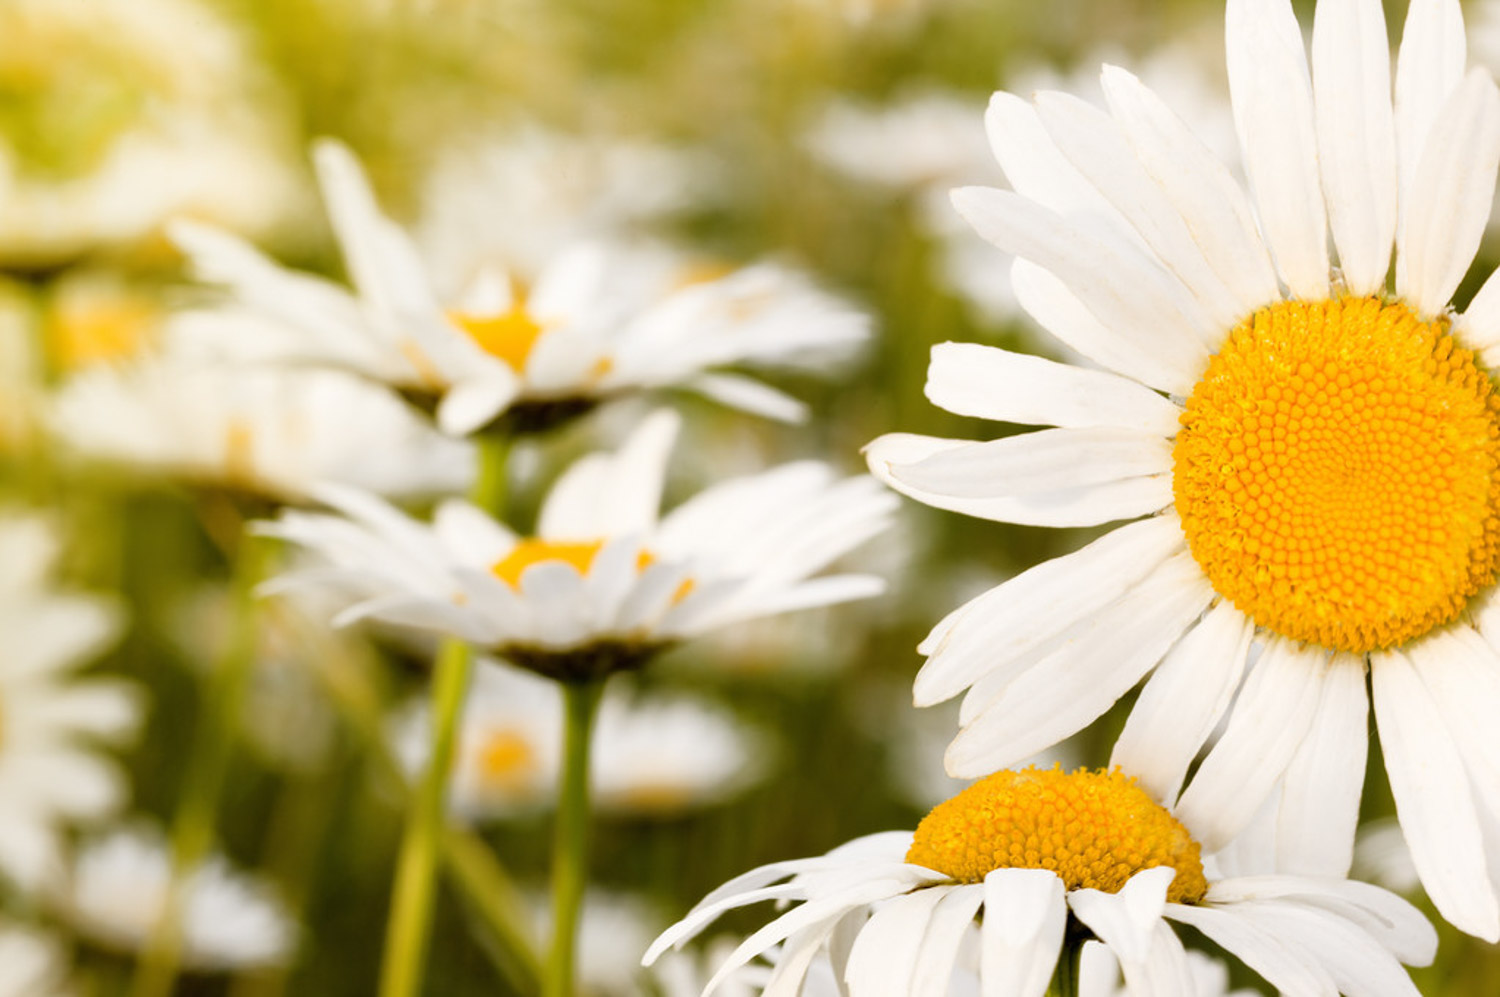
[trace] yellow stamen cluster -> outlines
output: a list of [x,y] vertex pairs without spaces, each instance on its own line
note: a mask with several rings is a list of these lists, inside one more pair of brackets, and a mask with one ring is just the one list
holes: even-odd
[[[521,576],[532,565],[546,561],[560,561],[574,567],[580,574],[587,575],[604,544],[604,540],[584,541],[553,541],[537,538],[524,538],[519,541],[505,557],[492,566],[492,574],[513,588],[519,588]],[[693,591],[694,581],[687,578],[679,586],[672,598],[673,603],[680,602]],[[653,563],[656,557],[649,551],[641,549],[636,558],[636,571],[643,571]]]
[[117,363],[140,355],[152,344],[158,333],[160,312],[143,298],[124,295],[80,294],[60,302],[49,324],[52,350],[59,369],[68,372],[103,363]]
[[1196,904],[1207,891],[1198,845],[1181,823],[1122,772],[1044,770],[1032,767],[1017,771],[1003,770],[977,782],[932,810],[919,824],[905,860],[946,874],[962,882],[979,882],[992,870],[1004,868],[1047,869],[1057,874],[1070,890],[1088,888],[1117,893],[1134,874],[1153,867],[1170,866],[1178,871],[1168,891],[1169,901]]
[[488,733],[478,751],[478,768],[484,783],[510,789],[518,788],[523,785],[527,776],[536,770],[538,763],[536,754],[529,740],[514,731],[501,728]]
[[528,312],[523,298],[518,296],[515,303],[506,311],[490,315],[474,315],[462,312],[451,312],[448,317],[462,329],[485,351],[501,360],[519,374],[524,372],[529,356],[546,328]]
[[1188,400],[1174,452],[1174,496],[1189,548],[1216,590],[1260,625],[1289,638],[1356,653],[1402,644],[1456,618],[1471,597],[1494,581],[1500,562],[1500,399],[1470,351],[1458,348],[1442,321],[1422,322],[1405,306],[1368,297],[1313,302],[1287,301],[1262,309],[1233,331]]

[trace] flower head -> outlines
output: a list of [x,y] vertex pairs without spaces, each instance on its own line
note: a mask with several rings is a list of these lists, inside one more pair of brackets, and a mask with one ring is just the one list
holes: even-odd
[[[1053,974],[1065,939],[1095,938],[1111,949],[1133,991],[1152,992],[1150,981],[1177,980],[1184,993],[1194,969],[1168,921],[1193,926],[1286,993],[1417,994],[1399,963],[1426,964],[1436,951],[1436,933],[1413,906],[1375,886],[1336,879],[1271,876],[1207,880],[1190,829],[1120,773],[1026,769],[996,773],[935,809],[913,832],[890,832],[859,838],[821,857],[769,864],[722,885],[657,940],[645,955],[646,964],[695,935],[725,911],[769,899],[794,905],[731,952],[703,992],[707,994],[757,956],[784,941],[771,979],[791,992],[825,951],[851,994],[925,992],[944,995],[956,973],[976,970],[983,992],[1042,993]],[[1081,981],[1086,993],[1112,989],[1115,968],[1091,958],[1084,969],[1109,978]],[[965,945],[978,945],[977,966],[964,953]]]
[[204,279],[229,286],[237,302],[281,324],[284,357],[348,368],[433,402],[441,427],[455,435],[477,430],[503,417],[518,429],[541,429],[623,391],[683,386],[739,408],[783,418],[801,418],[802,404],[761,383],[711,369],[739,364],[803,366],[865,339],[867,320],[784,267],[764,263],[724,273],[699,273],[666,254],[588,240],[560,251],[535,275],[514,273],[499,265],[481,268],[452,300],[440,300],[412,242],[382,211],[351,152],[327,141],[314,152],[319,175],[355,291],[281,268],[232,236],[202,226],[180,225],[174,234]]
[[319,492],[342,516],[288,512],[266,531],[309,547],[325,562],[277,584],[296,584],[300,577],[343,593],[349,603],[341,621],[367,618],[461,638],[532,670],[557,678],[581,678],[638,666],[667,644],[740,620],[871,596],[883,589],[879,579],[861,574],[814,576],[847,551],[884,529],[893,504],[869,478],[838,479],[826,464],[802,462],[713,486],[659,518],[666,463],[679,423],[677,416],[662,410],[644,421],[617,453],[585,456],[564,473],[543,502],[535,536],[521,537],[464,501],[444,503],[428,527],[368,495],[345,488]]
[[981,444],[893,434],[868,448],[872,469],[894,487],[929,504],[995,520],[1060,527],[1133,520],[1079,551],[1027,571],[949,615],[921,647],[929,657],[914,690],[923,705],[969,690],[947,762],[955,774],[975,775],[1013,762],[1085,726],[1149,674],[1113,756],[1159,800],[1175,800],[1193,760],[1225,715],[1229,724],[1176,806],[1211,851],[1224,845],[1265,806],[1278,811],[1277,860],[1289,871],[1340,876],[1348,872],[1365,762],[1368,673],[1387,771],[1418,870],[1443,916],[1478,936],[1500,939],[1500,898],[1492,882],[1499,777],[1488,719],[1500,706],[1500,636],[1493,584],[1500,566],[1500,410],[1491,373],[1500,356],[1500,279],[1492,276],[1461,315],[1449,304],[1479,245],[1500,159],[1500,91],[1482,69],[1465,74],[1463,16],[1453,0],[1416,0],[1410,6],[1392,88],[1383,8],[1376,0],[1319,0],[1313,28],[1311,74],[1297,21],[1287,0],[1229,0],[1226,31],[1230,91],[1250,194],[1148,87],[1121,68],[1104,68],[1105,111],[1061,93],[996,94],[985,120],[1013,190],[959,189],[953,201],[979,233],[1019,257],[1011,275],[1026,311],[1101,369],[1087,369],[977,346],[945,344],[934,351],[927,392],[936,403],[957,413],[1050,428]]

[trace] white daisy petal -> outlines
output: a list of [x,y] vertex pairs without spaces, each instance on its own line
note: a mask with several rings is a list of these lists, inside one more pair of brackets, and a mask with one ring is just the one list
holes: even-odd
[[1391,101],[1390,54],[1381,0],[1320,0],[1315,9],[1312,52],[1318,155],[1331,228],[1345,281],[1351,292],[1360,296],[1378,293],[1385,285],[1396,225],[1397,183],[1394,119]]
[[1204,259],[1232,293],[1236,312],[1228,317],[1227,329],[1257,308],[1279,297],[1276,273],[1256,226],[1254,211],[1244,191],[1229,172],[1160,98],[1131,73],[1114,66],[1105,66],[1102,77],[1105,95],[1113,114],[1125,132],[1134,154],[1177,209]]
[[787,423],[801,423],[807,421],[808,405],[794,397],[751,378],[736,374],[713,373],[700,375],[684,383],[685,388],[737,410]]
[[1386,890],[1365,882],[1300,876],[1274,875],[1242,877],[1217,881],[1211,885],[1207,898],[1209,903],[1229,905],[1245,901],[1291,899],[1325,908],[1357,924],[1376,938],[1403,962],[1412,965],[1429,965],[1434,957],[1438,942],[1437,933],[1421,912],[1405,900]]
[[1446,920],[1467,932],[1491,941],[1500,940],[1500,905],[1491,886],[1473,798],[1465,767],[1434,703],[1410,662],[1398,652],[1379,652],[1371,655],[1373,701],[1386,767],[1402,828],[1424,888]]
[[1011,280],[1018,303],[1039,324],[1063,343],[1107,369],[1173,395],[1187,396],[1204,368],[1206,357],[1200,354],[1196,342],[1176,341],[1177,349],[1168,350],[1151,340],[1137,340],[1112,323],[1106,324],[1055,275],[1027,259],[1017,258],[1011,266]]
[[984,915],[981,927],[981,976],[983,997],[1044,997],[1056,966],[1068,913],[1064,882],[1051,871],[1035,869],[996,869],[984,879]]
[[1136,382],[1104,372],[1087,370],[1037,357],[974,344],[949,342],[933,346],[925,391],[932,403],[957,414],[999,421],[1072,428],[1113,427],[1170,437],[1176,434],[1182,410],[1167,399]]
[[1168,865],[1136,873],[1117,894],[1091,889],[1077,889],[1068,894],[1068,904],[1074,914],[1111,948],[1124,966],[1143,963],[1151,946],[1153,930],[1161,919],[1168,889],[1176,875],[1176,870]]
[[947,886],[935,886],[896,898],[874,912],[854,943],[844,975],[851,997],[879,997],[883,995],[910,992],[919,947],[918,942],[926,932],[939,902],[955,888]]
[[933,912],[914,967],[910,997],[947,997],[960,947],[968,934],[973,930],[975,915],[985,898],[985,888],[978,884],[957,886],[943,898]]
[[1229,88],[1246,170],[1262,227],[1279,274],[1296,297],[1311,300],[1326,298],[1329,290],[1326,213],[1318,166],[1318,138],[1310,81],[1302,34],[1289,0],[1228,0],[1226,18],[1226,48]]
[[1114,211],[1093,186],[1073,166],[1053,143],[1031,102],[1013,94],[1001,91],[993,94],[985,115],[985,124],[991,148],[1013,190],[1057,212],[1088,211],[1097,217],[1115,220]]
[[953,205],[981,236],[1004,250],[1034,262],[1059,277],[1095,316],[1105,316],[1110,324],[1140,343],[1201,369],[1207,364],[1207,351],[1203,344],[1215,328],[1178,280],[1129,244],[1115,242],[1103,230],[1080,219],[1059,215],[1012,192],[980,187],[966,187],[952,191]]
[[500,415],[519,396],[520,382],[506,367],[497,364],[485,377],[468,379],[454,384],[446,391],[438,405],[436,415],[438,424],[442,431],[453,436],[465,436],[478,430]]
[[1494,721],[1500,706],[1500,656],[1473,630],[1460,626],[1438,631],[1406,647],[1406,654],[1415,668],[1462,757],[1475,788],[1477,802],[1492,813],[1500,813],[1500,744],[1494,736]]
[[1342,918],[1322,910],[1284,902],[1271,901],[1258,904],[1247,904],[1236,911],[1237,915],[1256,924],[1288,948],[1307,950],[1328,973],[1341,993],[1375,997],[1420,997],[1419,993],[1394,956],[1365,932]]
[[1409,5],[1397,61],[1394,108],[1403,221],[1408,212],[1406,201],[1421,190],[1413,184],[1422,152],[1429,142],[1430,130],[1440,111],[1464,75],[1466,44],[1462,12],[1458,0],[1415,0]]
[[1174,517],[1157,517],[1114,530],[1077,552],[1039,564],[973,600],[948,627],[945,635],[925,652],[931,655],[914,680],[914,700],[918,706],[932,705],[953,697],[987,673],[1034,651],[1081,619],[1117,601],[1181,547],[1180,529]]
[[1227,710],[1240,683],[1254,632],[1254,624],[1227,601],[1222,601],[1176,644],[1147,681],[1112,751],[1109,764],[1136,775],[1141,785],[1159,802],[1174,802],[1190,765]]
[[551,489],[538,518],[537,535],[554,540],[590,540],[643,533],[656,524],[668,459],[681,425],[680,417],[670,410],[660,410],[645,418],[618,451],[612,454],[593,454],[573,463]]
[[1208,605],[1214,594],[1188,553],[1181,553],[1154,572],[1112,606],[1079,624],[1059,649],[1016,678],[969,720],[949,747],[944,759],[950,774],[960,777],[975,777],[1016,762],[1064,739],[1096,719],[1157,664],[1183,631]]
[[1399,274],[1406,286],[1397,289],[1424,316],[1440,315],[1473,261],[1488,220],[1500,158],[1500,91],[1486,71],[1477,68],[1458,86],[1435,119],[1415,173],[1401,244],[1403,266]]
[[1500,269],[1492,272],[1471,301],[1466,311],[1455,319],[1454,328],[1464,346],[1483,352],[1483,359],[1487,366],[1494,367],[1492,361],[1496,346],[1500,346]]
[[1310,729],[1288,766],[1283,779],[1277,831],[1277,869],[1294,874],[1343,878],[1349,874],[1366,764],[1369,708],[1365,687],[1365,666],[1363,657],[1344,653],[1334,655],[1324,667],[1328,670]]
[[1323,997],[1338,997],[1338,988],[1331,977],[1319,962],[1288,948],[1260,925],[1243,916],[1241,909],[1234,906],[1201,906],[1168,903],[1163,916],[1198,929],[1216,944],[1246,964],[1282,993]]
[[1223,846],[1248,823],[1286,769],[1312,723],[1326,672],[1325,652],[1276,638],[1267,646],[1249,676],[1231,714],[1226,731],[1199,768],[1178,803],[1177,814],[1208,852]]
[[987,498],[1021,496],[1072,489],[1168,472],[1172,466],[1171,442],[1158,437],[1110,427],[1078,429],[1049,429],[955,448],[934,454],[913,464],[892,466],[891,474],[912,489],[964,498]]

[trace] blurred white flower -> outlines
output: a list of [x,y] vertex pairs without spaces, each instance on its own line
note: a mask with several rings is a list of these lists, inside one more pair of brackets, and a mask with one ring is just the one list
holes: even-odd
[[[452,434],[468,433],[508,413],[524,428],[542,427],[608,397],[639,389],[685,387],[735,407],[783,419],[801,418],[801,403],[753,379],[709,370],[739,364],[814,367],[867,338],[868,319],[783,267],[764,263],[725,273],[688,267],[669,254],[588,241],[558,252],[529,284],[501,266],[485,267],[454,300],[441,301],[411,239],[381,212],[358,164],[347,148],[325,141],[314,151],[323,189],[355,290],[282,268],[232,235],[185,223],[174,232],[202,279],[229,286],[239,304],[285,325],[275,342],[284,359],[340,366],[436,401],[439,425]],[[257,354],[267,352],[264,341],[246,347]]]
[[[650,816],[673,815],[726,800],[755,782],[767,771],[767,738],[738,720],[731,711],[685,694],[632,696],[616,683],[607,688],[592,737],[590,773],[592,800],[597,811]],[[480,661],[466,699],[450,796],[450,809],[466,817],[480,819],[552,807],[559,777],[563,722],[562,698],[557,684],[505,665]],[[397,753],[410,773],[424,769],[431,742],[426,703],[414,702],[399,715],[392,730]]]
[[487,266],[499,264],[531,284],[555,257],[575,242],[629,236],[651,222],[690,207],[706,197],[708,169],[701,156],[684,149],[608,134],[566,134],[535,124],[525,124],[445,149],[423,187],[421,218],[414,233],[441,299],[455,297]]
[[1352,875],[1401,894],[1415,894],[1421,889],[1421,881],[1399,822],[1395,817],[1373,820],[1360,828],[1355,842]]
[[367,494],[348,489],[322,489],[318,495],[343,515],[286,512],[263,530],[318,552],[324,564],[284,574],[271,588],[304,583],[339,592],[350,602],[338,622],[367,618],[455,636],[550,677],[583,678],[637,665],[665,645],[738,621],[876,595],[884,582],[866,574],[815,575],[848,551],[885,529],[895,502],[867,477],[837,480],[831,467],[809,460],[712,486],[659,519],[666,464],[680,422],[676,414],[663,410],[646,419],[617,453],[584,456],[567,470],[545,498],[535,537],[519,537],[465,501],[446,502],[430,527]]
[[[70,879],[55,896],[59,911],[80,933],[102,946],[135,954],[148,944],[161,917],[172,879],[171,860],[165,843],[156,829],[140,825],[115,832],[80,847]],[[271,888],[257,878],[235,871],[222,858],[212,857],[186,876],[181,887],[180,927],[183,941],[183,964],[190,969],[217,971],[282,964],[291,956],[297,932]]]
[[63,997],[74,992],[67,984],[67,962],[61,946],[53,939],[35,930],[0,922],[0,997]]
[[[1109,946],[1097,941],[1084,942],[1081,955],[1079,997],[1131,997],[1128,985],[1121,972],[1119,961]],[[1186,955],[1186,976],[1192,987],[1189,992],[1198,997],[1259,997],[1259,991],[1247,988],[1229,990],[1229,969],[1223,962],[1195,950],[1187,950]]]
[[[586,893],[578,930],[577,950],[580,954],[577,968],[579,988],[585,997],[638,997],[641,993],[641,955],[668,919],[643,899],[629,894],[593,889]],[[538,937],[551,937],[550,903],[546,897],[538,897],[533,907]]]
[[22,266],[48,265],[95,249],[142,238],[173,214],[188,212],[248,231],[263,232],[295,194],[290,172],[276,152],[277,136],[264,111],[274,100],[265,80],[255,76],[243,39],[207,5],[181,0],[11,0],[0,8],[0,36],[7,40],[0,58],[0,86],[8,94],[0,125],[0,259]]
[[72,378],[54,399],[50,423],[61,443],[79,456],[149,473],[179,477],[201,484],[234,488],[285,501],[303,500],[317,482],[341,482],[392,495],[419,495],[462,490],[473,476],[473,457],[467,444],[444,437],[390,391],[344,373],[322,370],[231,369],[160,357],[125,367],[95,367]]
[[119,608],[109,599],[55,590],[48,581],[60,542],[54,529],[42,519],[7,514],[0,518],[0,632],[5,638],[0,660],[0,870],[19,886],[31,890],[58,873],[63,823],[101,818],[117,808],[126,794],[126,782],[114,763],[93,749],[98,742],[121,742],[134,734],[142,709],[134,686],[108,678],[73,679],[71,672],[114,640],[122,627]]

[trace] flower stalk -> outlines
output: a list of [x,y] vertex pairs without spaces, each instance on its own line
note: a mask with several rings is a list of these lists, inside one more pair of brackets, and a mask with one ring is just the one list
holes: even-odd
[[589,760],[593,729],[606,679],[598,678],[585,681],[562,683],[565,715],[563,764],[554,837],[552,884],[553,939],[545,966],[543,997],[573,997],[578,924],[587,878],[587,848],[590,817]]

